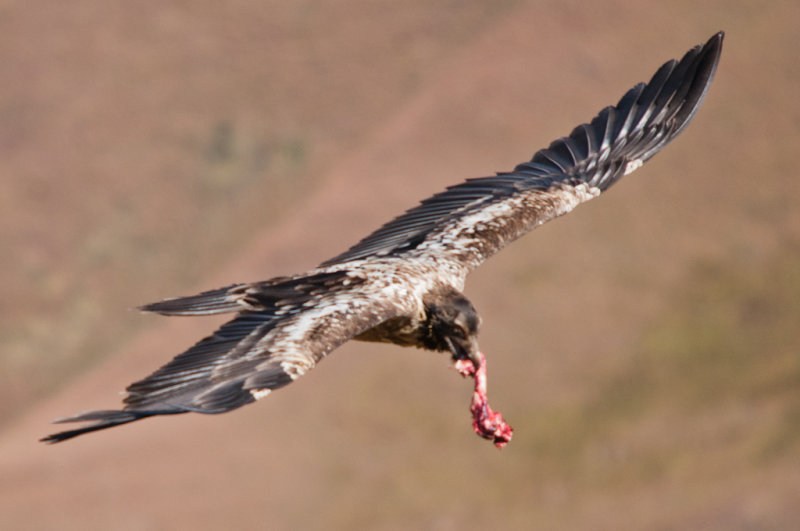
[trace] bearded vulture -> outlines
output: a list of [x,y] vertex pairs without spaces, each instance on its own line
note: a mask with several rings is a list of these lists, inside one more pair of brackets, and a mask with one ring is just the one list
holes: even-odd
[[46,436],[42,441],[52,443],[153,416],[188,413],[224,413],[253,402],[299,378],[347,340],[378,341],[449,353],[458,372],[474,379],[471,409],[474,431],[501,448],[511,440],[512,428],[488,404],[486,389],[486,363],[476,341],[481,318],[462,292],[467,274],[507,244],[536,227],[596,197],[651,158],[682,132],[702,104],[718,66],[724,34],[720,31],[704,45],[691,48],[680,61],[671,60],[659,68],[648,83],[635,84],[615,105],[604,108],[589,124],[582,124],[511,171],[488,177],[469,179],[429,198],[383,226],[341,254],[304,273],[252,283],[236,284],[191,296],[164,300],[143,306],[141,310],[171,316],[188,316],[232,313],[231,320],[149,376],[128,386],[122,409],[91,411],[53,422],[89,422],[82,427]]

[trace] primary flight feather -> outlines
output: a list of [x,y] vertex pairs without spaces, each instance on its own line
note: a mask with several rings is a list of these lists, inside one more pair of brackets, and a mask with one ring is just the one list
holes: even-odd
[[486,393],[486,363],[476,341],[480,317],[462,292],[467,274],[500,249],[528,231],[601,194],[623,176],[637,169],[684,130],[702,103],[717,69],[723,38],[721,31],[704,45],[693,48],[680,60],[665,63],[647,83],[636,84],[615,105],[604,108],[590,123],[577,126],[568,137],[558,139],[512,171],[465,181],[433,196],[383,226],[340,255],[305,273],[253,283],[237,284],[191,296],[147,304],[141,310],[168,315],[198,315],[236,313],[230,321],[149,376],[128,386],[123,409],[92,411],[54,422],[90,422],[82,427],[49,435],[41,441],[52,443],[152,416],[192,412],[221,413],[246,405],[299,378],[339,345],[349,340],[380,341],[450,353],[458,371],[475,379],[471,409],[475,432],[502,447],[509,442],[513,431],[500,414],[490,409]]

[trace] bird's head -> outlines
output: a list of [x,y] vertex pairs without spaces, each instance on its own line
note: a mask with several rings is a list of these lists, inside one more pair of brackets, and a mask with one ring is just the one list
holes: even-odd
[[424,346],[432,350],[450,352],[454,360],[477,360],[479,352],[477,337],[480,322],[480,318],[470,301],[460,293],[454,290],[448,290],[425,302],[427,318],[423,342]]

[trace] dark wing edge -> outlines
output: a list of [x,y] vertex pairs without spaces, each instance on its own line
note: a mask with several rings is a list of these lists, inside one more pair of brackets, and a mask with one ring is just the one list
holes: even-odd
[[[46,443],[56,443],[87,433],[117,426],[153,416],[194,412],[214,414],[230,411],[268,395],[271,391],[287,385],[312,368],[331,351],[352,337],[395,315],[403,309],[388,302],[371,299],[352,289],[360,284],[344,271],[294,279],[285,284],[273,285],[260,294],[251,286],[249,296],[265,305],[272,301],[269,311],[245,311],[147,377],[128,386],[123,410],[91,411],[53,422],[92,422],[87,426],[50,435],[40,440]],[[276,292],[280,294],[279,303],[274,303]],[[333,287],[336,278],[341,281]]]
[[[680,61],[671,60],[660,67],[647,84],[640,83],[629,90],[615,106],[605,107],[590,123],[577,126],[569,136],[556,140],[546,149],[538,151],[530,161],[519,165],[513,171],[492,177],[470,179],[422,201],[420,205],[387,223],[343,253],[323,262],[323,266],[376,256],[396,254],[415,248],[433,234],[441,235],[445,225],[456,226],[459,219],[523,193],[569,190],[582,183],[597,189],[596,193],[582,194],[581,202],[598,195],[628,173],[638,168],[680,134],[699,108],[715,75],[720,56],[724,33],[720,32],[710,38],[705,45],[693,47]],[[552,217],[538,218],[531,226],[519,228],[524,232]],[[552,209],[558,216],[572,209],[574,203],[567,209]],[[520,235],[514,234],[505,238],[504,243]]]

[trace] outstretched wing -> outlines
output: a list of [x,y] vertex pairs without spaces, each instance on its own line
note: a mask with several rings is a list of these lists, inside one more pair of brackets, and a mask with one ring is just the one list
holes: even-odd
[[171,315],[191,315],[243,309],[235,318],[146,378],[130,385],[121,411],[94,411],[56,422],[92,421],[88,426],[51,435],[42,441],[58,442],[81,434],[138,420],[149,416],[190,412],[222,413],[250,403],[291,382],[312,368],[333,349],[354,336],[392,317],[409,310],[403,306],[408,297],[369,297],[362,289],[365,278],[349,271],[337,271],[248,285],[244,284],[207,292],[196,296],[169,300],[146,306],[145,310]]
[[449,256],[471,270],[506,244],[540,224],[570,211],[579,204],[599,195],[623,176],[639,167],[683,131],[700,106],[713,78],[719,60],[723,38],[721,31],[703,45],[691,49],[680,61],[670,60],[656,72],[648,84],[640,83],[628,91],[616,106],[604,108],[589,124],[579,125],[568,137],[555,140],[549,148],[537,152],[531,161],[517,166],[513,172],[501,173],[494,177],[471,179],[423,201],[420,205],[383,226],[344,253],[326,261],[323,266],[372,256],[434,254],[441,259]]

